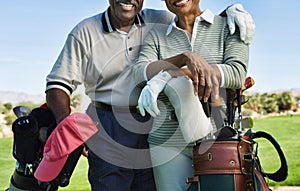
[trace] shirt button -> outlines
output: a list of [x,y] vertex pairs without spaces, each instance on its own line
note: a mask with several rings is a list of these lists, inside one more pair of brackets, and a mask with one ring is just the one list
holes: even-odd
[[131,47],[130,46],[129,51],[132,51],[133,48]]

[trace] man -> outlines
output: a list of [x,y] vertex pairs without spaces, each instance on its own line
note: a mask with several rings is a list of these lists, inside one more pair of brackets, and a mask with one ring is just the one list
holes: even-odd
[[[87,112],[93,119],[100,122],[99,133],[86,143],[89,150],[88,156],[89,164],[89,179],[92,190],[133,190],[156,190],[149,155],[147,138],[152,122],[149,116],[142,117],[137,111],[136,106],[140,91],[132,79],[132,70],[127,69],[135,64],[143,40],[149,30],[159,24],[166,24],[172,21],[173,15],[165,11],[145,10],[141,11],[143,4],[143,0],[109,0],[110,6],[106,11],[80,22],[69,34],[64,47],[47,79],[46,96],[48,106],[54,114],[58,123],[69,115],[70,96],[79,84],[84,84],[86,93],[92,100]],[[244,12],[240,12],[240,19],[252,22],[251,16]],[[247,38],[247,34],[243,34],[242,38]],[[252,24],[250,31],[254,29]]]

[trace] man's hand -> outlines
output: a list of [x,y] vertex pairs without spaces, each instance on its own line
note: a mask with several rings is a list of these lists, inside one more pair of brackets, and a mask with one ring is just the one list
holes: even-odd
[[146,86],[143,88],[138,101],[139,110],[142,116],[145,116],[145,109],[151,116],[156,117],[159,113],[160,112],[157,105],[157,99],[158,95],[164,88],[166,84],[172,77],[169,73],[165,71],[161,71],[156,75],[149,81],[148,81]]
[[240,36],[241,40],[245,42],[246,44],[250,44],[254,35],[256,27],[256,26],[250,14],[245,10],[241,4],[235,4],[227,8],[226,12],[227,16],[227,20],[229,28],[231,34],[234,34],[235,30],[235,25],[236,23],[239,28],[240,32]]
[[82,151],[82,155],[85,157],[88,157],[88,150],[87,152],[86,146],[84,146]]
[[198,94],[200,101],[203,97],[204,102],[207,102],[209,97],[212,95],[212,100],[217,99],[219,94],[219,87],[221,75],[219,70],[216,65],[211,65],[207,63],[205,59],[204,59],[199,55],[195,53],[189,52],[187,52],[183,54],[185,57],[185,63],[189,70],[191,74],[189,76],[192,78],[195,90],[195,93]]

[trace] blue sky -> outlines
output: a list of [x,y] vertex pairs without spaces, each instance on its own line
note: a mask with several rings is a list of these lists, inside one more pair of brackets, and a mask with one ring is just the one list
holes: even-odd
[[[0,63],[1,67],[0,86],[0,91],[10,91],[23,92],[31,94],[43,94],[45,86],[45,79],[57,57],[64,43],[68,33],[80,20],[98,13],[106,9],[108,5],[108,0],[45,0],[41,1],[33,0],[7,0],[1,2],[0,11]],[[247,10],[251,13],[257,25],[257,29],[254,38],[250,47],[250,52],[249,75],[253,77],[256,83],[252,90],[254,91],[265,92],[280,89],[300,88],[300,57],[298,56],[300,52],[300,37],[299,32],[300,28],[299,13],[300,1],[292,0],[281,1],[267,0],[202,0],[201,5],[202,9],[208,8],[217,14],[221,12],[227,6],[234,3],[242,3]],[[165,9],[165,5],[163,1],[157,0],[145,0],[144,8],[152,8]]]

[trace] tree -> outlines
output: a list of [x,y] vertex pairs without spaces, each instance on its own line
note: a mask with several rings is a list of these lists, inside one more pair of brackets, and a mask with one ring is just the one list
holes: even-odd
[[6,114],[4,117],[5,122],[6,120],[6,125],[10,125],[8,126],[12,125],[12,124],[16,119],[17,118],[14,114],[10,113]]
[[11,103],[5,103],[4,105],[5,109],[9,111],[12,110],[13,107]]
[[249,101],[243,106],[246,108],[254,111],[258,113],[260,113],[262,109],[261,100],[260,102],[261,97],[260,99],[260,94],[256,93],[254,94],[246,94],[246,95],[249,99]]
[[270,94],[266,93],[261,96],[261,103],[263,107],[262,108],[265,113],[273,113],[278,111],[277,96],[278,95],[274,93]]
[[284,92],[280,94],[279,93],[277,100],[279,110],[282,111],[291,110],[294,105],[296,104],[294,99],[291,93],[292,92]]

